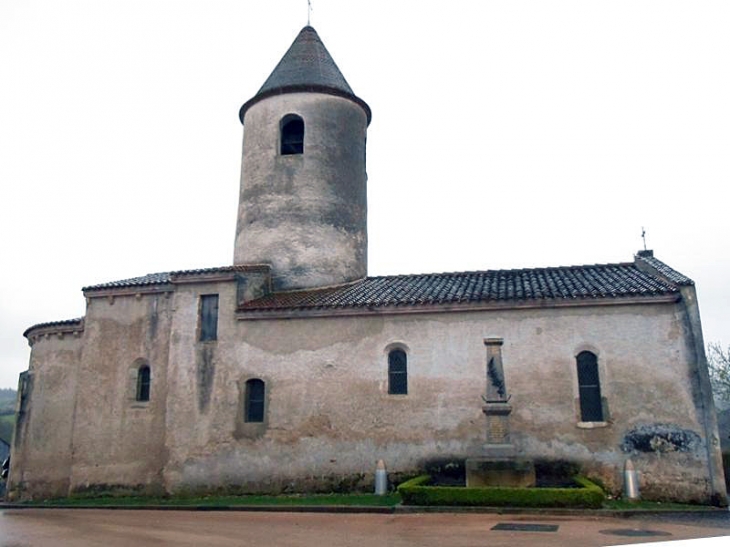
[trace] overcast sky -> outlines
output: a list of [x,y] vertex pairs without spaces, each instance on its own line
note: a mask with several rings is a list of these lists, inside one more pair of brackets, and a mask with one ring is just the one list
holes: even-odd
[[[356,94],[371,106],[374,118],[368,131],[369,273],[373,275],[626,262],[642,247],[641,229],[656,256],[697,282],[706,340],[730,344],[730,269],[728,199],[730,164],[730,1],[451,0],[447,1],[313,0],[312,23]],[[255,94],[307,20],[307,0],[47,0],[0,0],[0,387],[16,387],[18,373],[27,368],[29,349],[21,333],[31,324],[83,316],[82,286],[154,272],[232,264],[243,128],[236,116],[242,103]]]

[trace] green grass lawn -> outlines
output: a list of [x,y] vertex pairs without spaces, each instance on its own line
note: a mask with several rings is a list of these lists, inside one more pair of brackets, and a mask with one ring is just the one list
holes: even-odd
[[[88,506],[98,507],[119,506],[137,507],[142,506],[167,506],[216,507],[264,505],[268,506],[344,506],[393,507],[401,502],[400,496],[394,493],[383,496],[376,496],[372,494],[341,494],[264,496],[260,495],[188,497],[144,497],[140,496],[118,497],[86,497],[82,496],[34,502],[30,505],[59,506],[71,507]],[[605,500],[601,508],[616,511],[699,511],[708,510],[709,506],[644,501],[632,502],[621,500]]]
[[629,510],[642,511],[640,510],[661,511],[704,511],[712,507],[705,505],[687,504],[666,502],[644,501],[632,501],[616,499],[612,500],[605,500],[602,508],[620,511]]
[[36,504],[55,506],[143,506],[148,505],[171,506],[175,505],[186,506],[199,506],[212,507],[257,505],[282,506],[393,506],[400,503],[400,496],[393,494],[378,496],[371,494],[325,494],[321,495],[302,495],[262,496],[255,495],[237,496],[180,497],[158,498],[137,496],[123,497],[73,497],[43,501]]

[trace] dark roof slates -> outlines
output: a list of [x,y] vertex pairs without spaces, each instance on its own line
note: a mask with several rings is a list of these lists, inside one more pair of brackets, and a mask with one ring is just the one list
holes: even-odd
[[[243,307],[247,310],[290,309],[314,309],[362,307],[407,306],[495,301],[560,299],[613,298],[670,294],[678,292],[678,285],[692,283],[690,280],[652,257],[652,266],[662,275],[653,275],[641,270],[633,263],[543,268],[371,277],[341,286],[276,293],[248,303]],[[158,273],[86,287],[85,291],[168,284],[185,277],[241,271],[268,271],[268,266],[227,266],[223,267]]]
[[354,93],[314,28],[305,25],[257,93],[242,106],[239,113],[240,121],[244,122],[246,111],[254,104],[267,97],[294,92],[317,92],[340,96],[351,100],[363,107],[369,124],[371,117],[371,111],[368,105]]
[[555,299],[590,299],[664,295],[678,292],[676,285],[643,272],[632,263],[624,264],[468,272],[435,274],[370,277],[346,286],[275,294],[247,303],[242,309],[250,311],[285,309],[342,308],[401,306],[417,306],[435,304],[495,301]]

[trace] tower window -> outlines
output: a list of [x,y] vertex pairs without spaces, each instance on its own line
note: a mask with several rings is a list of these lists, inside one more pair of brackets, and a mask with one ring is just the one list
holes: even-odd
[[593,353],[589,351],[583,351],[577,355],[577,369],[579,389],[579,397],[581,417],[581,421],[586,422],[602,422],[604,418],[597,361],[597,356]]
[[281,155],[290,155],[303,154],[304,148],[304,122],[302,118],[293,114],[289,114],[282,119],[280,126],[280,131],[281,135],[280,142],[280,151]]
[[265,383],[259,379],[251,379],[246,382],[245,391],[245,399],[244,422],[264,422],[265,394]]
[[388,394],[408,394],[407,369],[407,357],[406,352],[401,349],[392,349],[388,355]]
[[217,339],[218,305],[218,294],[213,295],[205,295],[201,296],[199,313],[200,311],[199,341],[212,341]]
[[136,395],[136,400],[139,401],[145,402],[150,400],[150,379],[151,381],[150,368],[147,364],[139,367],[137,376]]

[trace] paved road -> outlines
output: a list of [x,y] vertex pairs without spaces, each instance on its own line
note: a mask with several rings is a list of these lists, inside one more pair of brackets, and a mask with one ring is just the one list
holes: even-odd
[[[730,513],[705,517],[689,516],[633,519],[476,514],[398,514],[394,515],[222,512],[38,509],[0,510],[0,547],[72,546],[76,547],[97,546],[111,547],[124,546],[196,546],[369,547],[519,547],[524,545],[557,546],[602,546],[724,536],[708,545],[730,545]],[[504,531],[491,529],[498,523],[558,526],[557,531]],[[621,530],[636,534],[655,532],[662,535],[614,535],[606,532]]]

